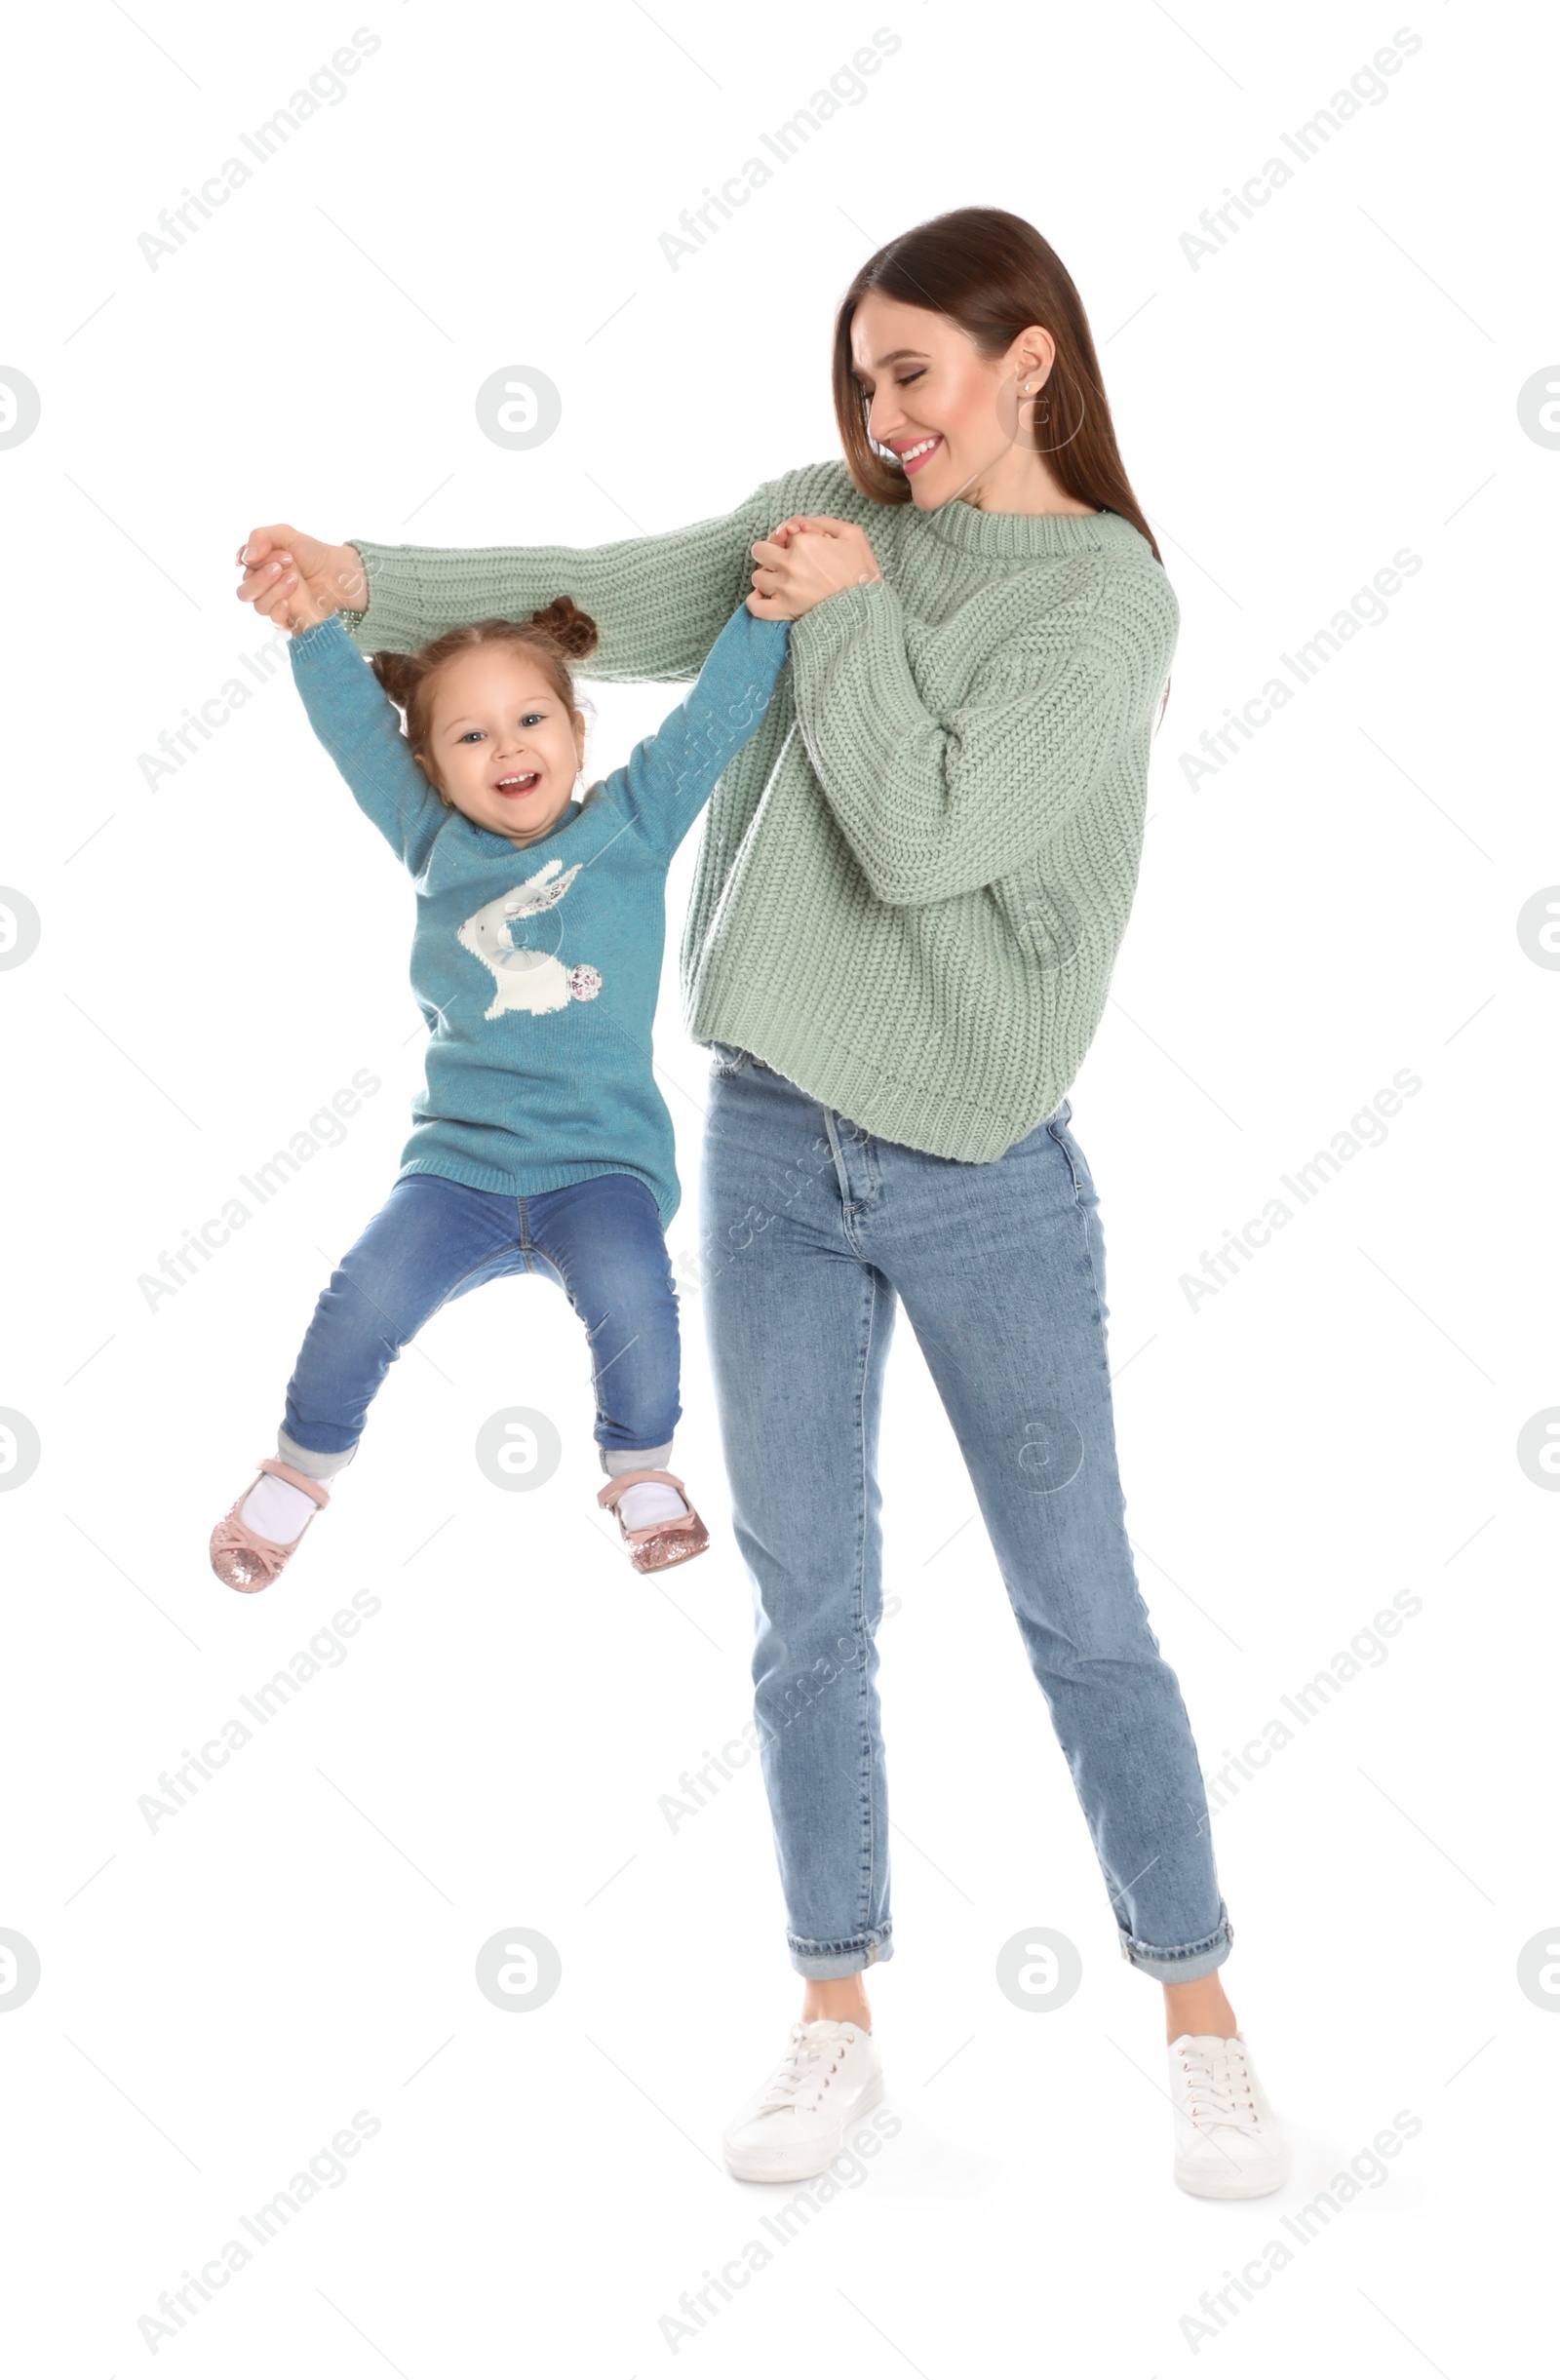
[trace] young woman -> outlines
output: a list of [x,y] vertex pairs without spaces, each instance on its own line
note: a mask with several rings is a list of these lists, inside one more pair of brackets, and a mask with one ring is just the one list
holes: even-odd
[[601,627],[601,674],[627,681],[692,678],[738,596],[797,618],[775,700],[710,803],[682,953],[686,1030],[714,1052],[702,1185],[707,1323],[737,1540],[757,1590],[756,1710],[802,2011],[779,2065],[726,2130],[726,2162],[741,2178],[800,2179],[823,2169],[883,2085],[862,1975],[892,1953],[885,1778],[876,1681],[880,1591],[878,1413],[891,1327],[902,1300],[960,1444],[1024,1640],[1084,1807],[1126,1960],[1164,1986],[1177,2182],[1200,2196],[1256,2197],[1282,2184],[1289,2155],[1217,1971],[1231,1948],[1197,1757],[1175,1675],[1161,1657],[1134,1575],[1114,1449],[1098,1200],[1066,1097],[1098,1024],[1138,876],[1149,754],[1180,611],[1119,456],[1086,316],[1069,273],[1033,226],[998,210],[963,209],[919,226],[877,253],[851,283],[837,315],[833,388],[845,459],[785,473],[725,518],[601,548],[453,551],[322,544],[281,527],[254,532],[240,597],[279,619],[299,600],[338,602],[362,649],[410,649],[454,624],[521,614],[566,586]]

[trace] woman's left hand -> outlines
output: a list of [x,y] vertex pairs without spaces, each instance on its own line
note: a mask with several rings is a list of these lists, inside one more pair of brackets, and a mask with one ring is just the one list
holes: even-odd
[[829,516],[793,516],[750,549],[758,566],[752,573],[754,592],[745,600],[749,611],[761,618],[796,619],[831,595],[880,580],[881,574],[865,532],[859,527]]

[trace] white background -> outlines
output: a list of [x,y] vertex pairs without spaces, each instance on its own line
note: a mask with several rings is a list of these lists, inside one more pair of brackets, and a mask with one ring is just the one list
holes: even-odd
[[[0,1918],[42,1961],[42,1983],[0,2021],[13,2354],[31,2372],[129,2373],[150,2355],[137,2325],[361,2109],[381,2126],[347,2170],[150,2359],[183,2373],[1512,2369],[1537,2311],[1560,2027],[1517,1988],[1521,1948],[1560,1921],[1553,1871],[1553,1537],[1560,1508],[1517,1460],[1519,1431],[1560,1401],[1552,1248],[1554,1007],[1560,979],[1518,940],[1519,911],[1558,878],[1549,732],[1556,453],[1524,433],[1518,391],[1555,360],[1547,123],[1554,35],[1537,13],[1433,5],[1389,86],[1195,270],[1180,240],[1391,40],[1399,20],[1364,5],[1068,11],[908,0],[886,16],[615,0],[586,13],[386,2],[343,102],[322,113],[154,271],[136,245],[350,37],[351,12],[37,11],[10,33],[7,366],[42,394],[24,444],[0,452],[9,761],[2,880],[43,920],[26,964],[0,974],[9,1149],[1,1402],[40,1433],[36,1472],[5,1496],[3,1764],[9,1849]],[[230,557],[252,525],[287,519],[331,539],[591,543],[728,509],[763,478],[836,452],[826,357],[833,304],[875,245],[956,204],[1014,209],[1039,225],[1077,279],[1099,344],[1129,477],[1155,527],[1185,615],[1168,713],[1154,749],[1143,879],[1100,1035],[1071,1091],[1103,1203],[1121,1459],[1140,1577],[1212,1774],[1401,1589],[1423,1607],[1395,1639],[1214,1820],[1238,1945],[1224,1970],[1298,2155],[1278,2199],[1213,2205],[1171,2188],[1158,1990],[1119,1960],[1115,1926],[950,1432],[908,1328],[895,1345],[883,1424],[896,1957],[870,1978],[898,2129],[868,2167],[693,2337],[660,2323],[761,2230],[774,2199],[719,2163],[722,2126],[779,2053],[798,1979],[790,1972],[758,1765],[674,1833],[659,1800],[748,1710],[749,1588],[730,1537],[703,1344],[690,1278],[679,1461],[712,1524],[712,1553],[662,1588],[635,1578],[600,1513],[584,1341],[540,1281],[506,1283],[442,1315],[396,1371],[332,1509],[273,1591],[241,1598],[206,1565],[211,1525],[270,1450],[281,1393],[320,1281],[388,1190],[407,1128],[422,1029],[405,982],[410,900],[310,734],[284,670],[173,776],[148,786],[137,759],[270,637],[239,609]],[[674,272],[657,240],[884,23],[900,36],[859,103]],[[137,1282],[360,1068],[383,1092],[178,1295],[149,1310]],[[331,1667],[172,1819],[136,1805],[359,1589],[383,1606]],[[1380,1146],[1365,1151],[1230,1284],[1193,1309],[1180,1286],[1403,1068],[1423,1080]],[[1190,784],[1180,759],[1408,546],[1424,567],[1216,776]],[[688,1275],[707,1059],[681,1031],[675,955],[696,838],[676,864],[657,1062],[678,1135],[684,1202],[669,1232]],[[557,1420],[565,1457],[535,1496],[503,1495],[479,1473],[473,1443],[494,1410],[538,1407]],[[544,447],[508,452],[481,433],[478,385],[507,365],[546,371],[563,392],[563,425]],[[1064,2009],[1014,2008],[995,1988],[995,1954],[1018,1931],[1064,1931],[1079,1947],[1083,1987]],[[545,1933],[564,1982],[544,2008],[502,2012],[477,1992],[478,1947],[502,1929]],[[1307,2247],[1281,2227],[1404,2110],[1421,2129]],[[594,693],[594,774],[674,698],[664,686]],[[1182,2320],[1268,2241],[1294,2261],[1196,2340]]]

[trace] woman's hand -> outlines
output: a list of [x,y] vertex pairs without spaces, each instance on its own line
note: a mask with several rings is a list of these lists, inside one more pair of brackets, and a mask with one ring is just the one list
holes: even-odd
[[746,600],[747,608],[757,617],[794,620],[833,594],[880,580],[881,574],[865,532],[859,527],[829,516],[793,516],[750,549],[758,566],[752,573],[754,591]]
[[352,545],[328,545],[284,524],[254,528],[235,558],[246,573],[236,591],[239,601],[253,604],[258,614],[299,633],[339,608],[366,609],[369,602],[368,583],[359,552]]

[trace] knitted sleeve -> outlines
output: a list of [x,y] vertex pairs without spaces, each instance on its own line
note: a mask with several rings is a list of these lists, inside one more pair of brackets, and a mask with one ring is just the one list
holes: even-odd
[[897,594],[881,580],[832,595],[795,623],[792,636],[793,683],[800,732],[823,792],[876,897],[889,904],[921,905],[979,889],[1034,860],[1071,816],[1126,739],[1147,722],[1170,664],[1180,621],[1176,597],[1162,569],[1102,562],[1065,616],[1045,615],[1043,642],[1021,625],[977,671],[968,700],[937,717],[922,702],[906,651],[905,618]]
[[338,616],[332,614],[290,642],[289,656],[293,679],[316,735],[333,761],[357,801],[414,876],[421,872],[437,833],[450,815],[420,772],[399,728],[399,714],[363,657],[355,651]]
[[779,496],[785,481],[761,485],[733,512],[665,533],[630,538],[596,547],[536,546],[517,548],[452,549],[385,546],[355,538],[370,587],[368,608],[349,618],[350,635],[362,651],[414,651],[449,628],[494,617],[522,620],[565,593],[596,621],[602,642],[587,674],[608,681],[672,681],[693,679],[733,607],[751,590],[751,545],[791,509]]
[[743,604],[731,616],[712,648],[694,687],[655,733],[642,741],[608,783],[611,793],[628,808],[644,841],[669,861],[714,790],[728,761],[751,738],[768,707],[788,650],[789,623],[754,617]]

